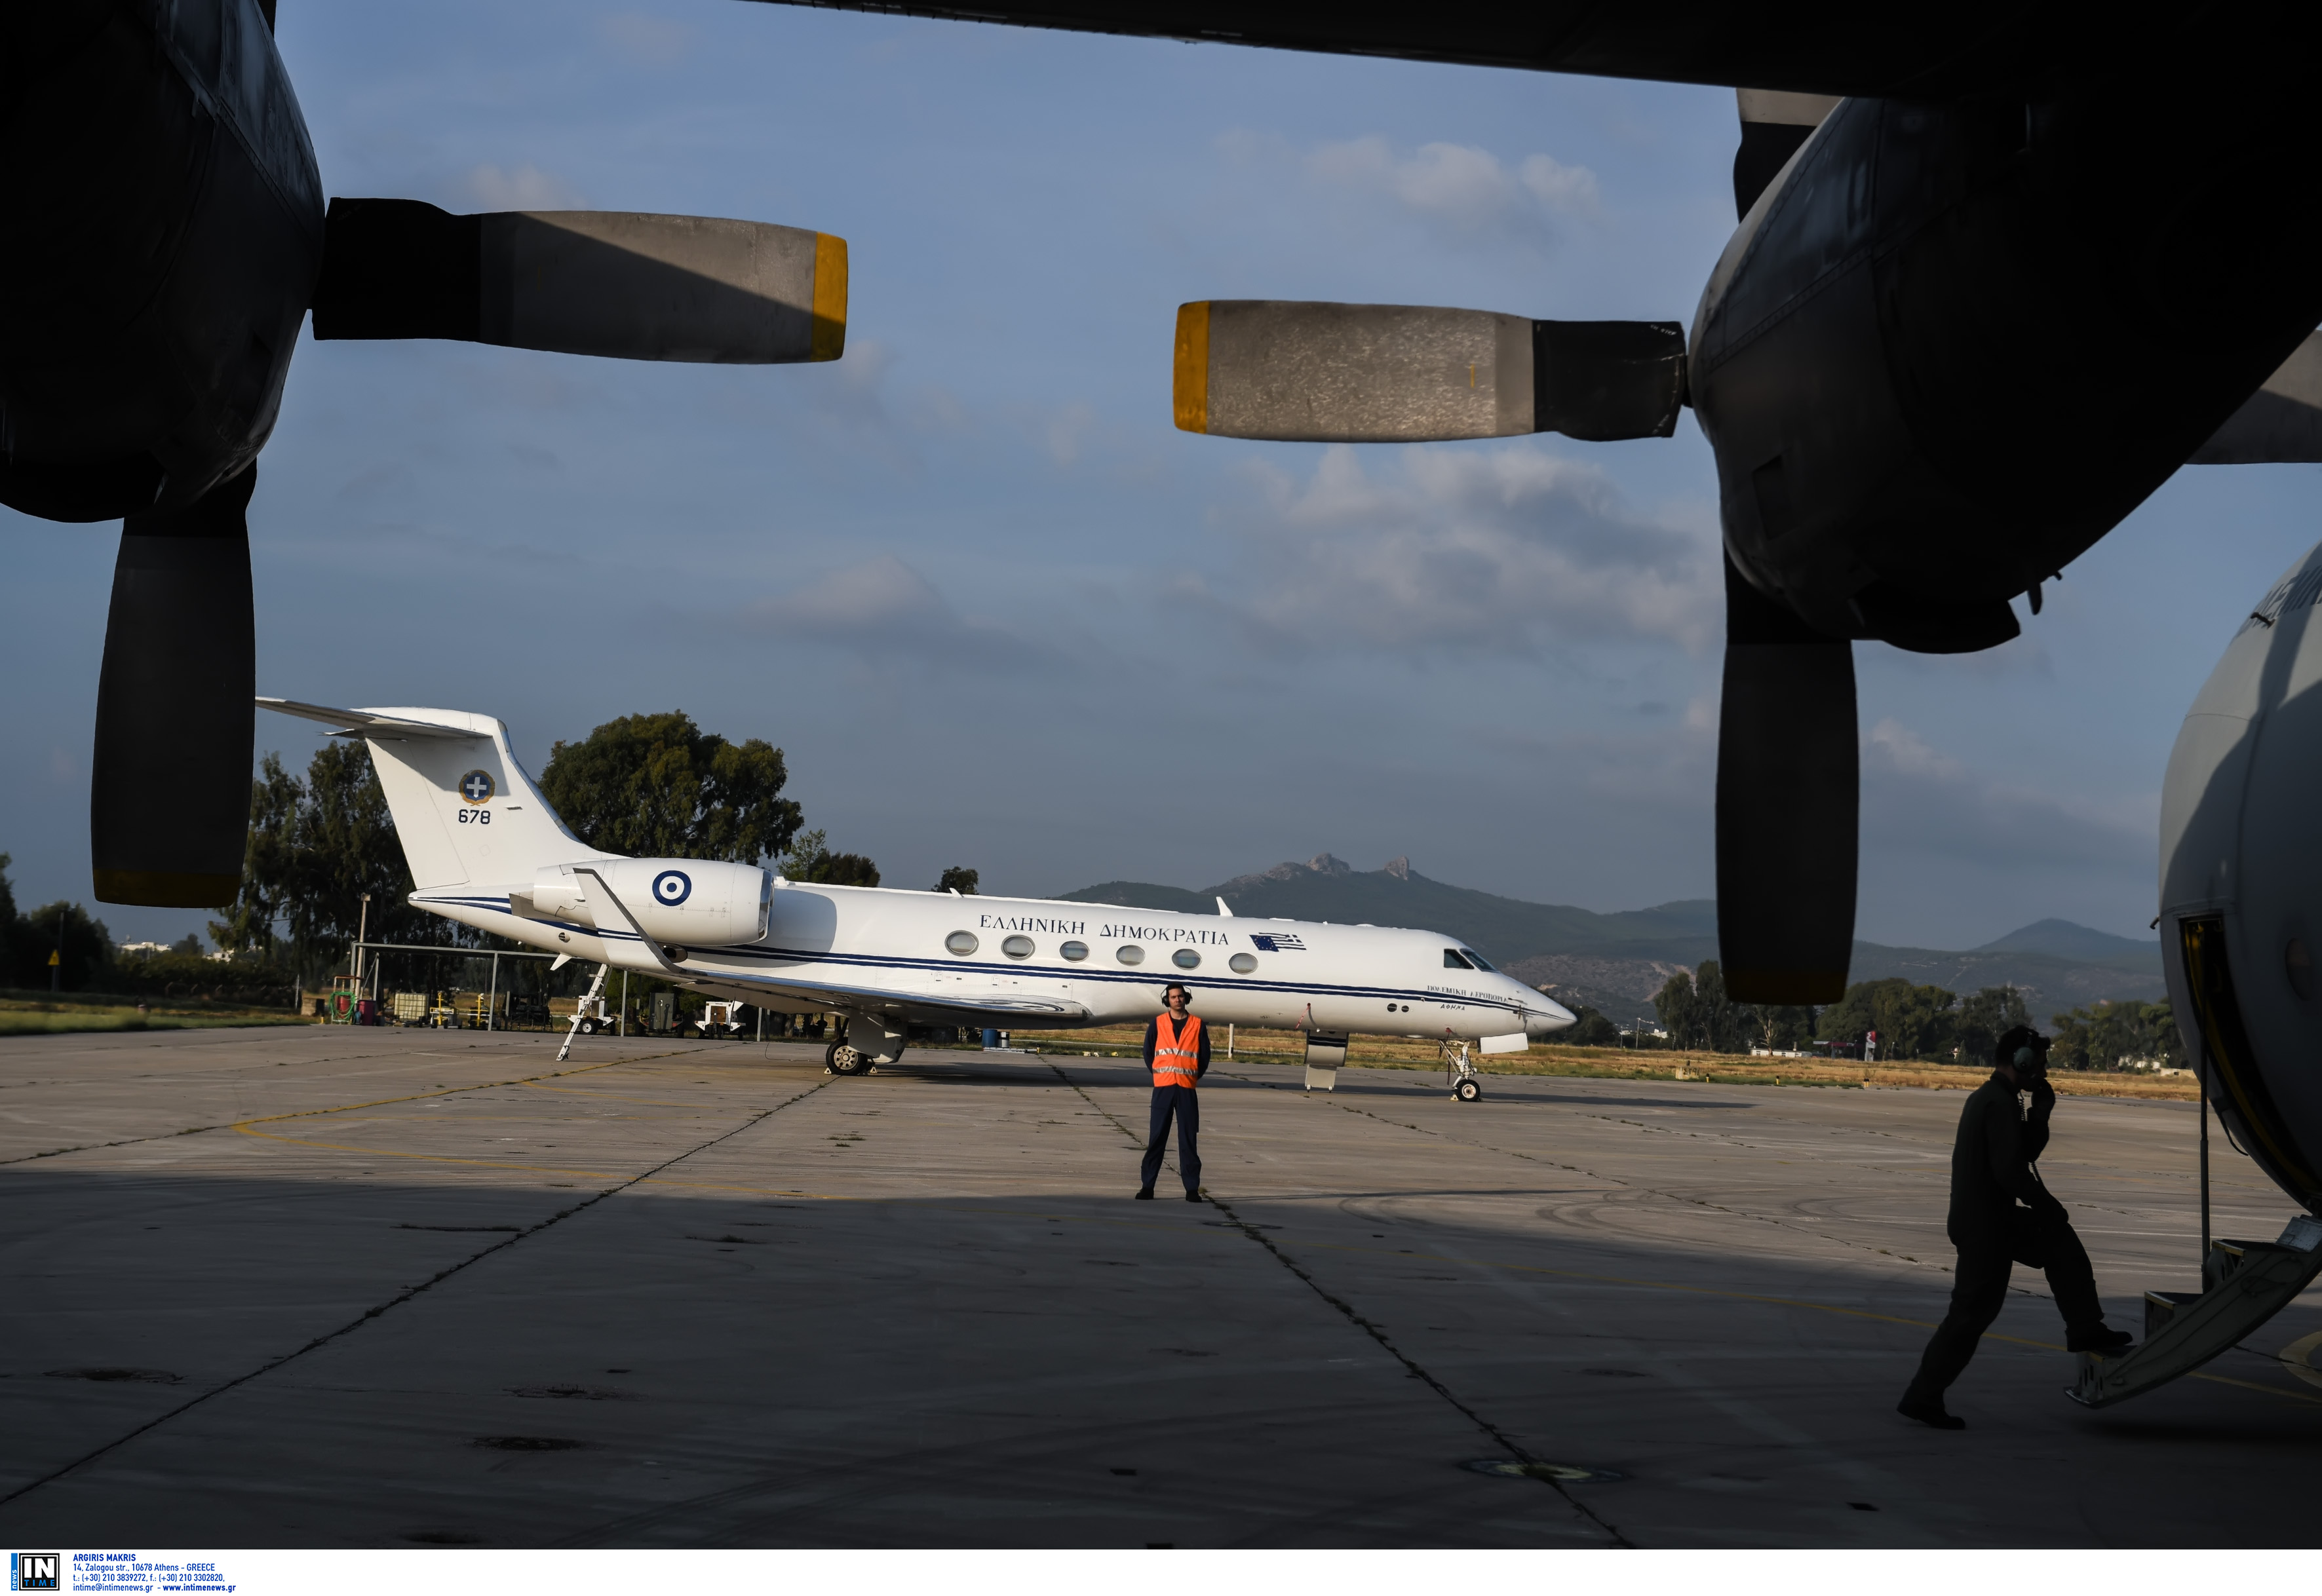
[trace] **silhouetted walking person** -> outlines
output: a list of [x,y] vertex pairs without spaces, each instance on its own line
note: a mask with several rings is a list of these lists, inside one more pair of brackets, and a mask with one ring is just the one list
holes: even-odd
[[[2132,1344],[2133,1336],[2106,1327],[2089,1257],[2060,1201],[2048,1192],[2033,1166],[2048,1143],[2055,1094],[2046,1077],[2047,1038],[2019,1026],[1998,1038],[1994,1075],[1971,1094],[1963,1108],[1953,1152],[1947,1231],[1959,1254],[1949,1311],[1932,1338],[1897,1411],[1938,1428],[1962,1429],[1965,1422],[1946,1411],[1943,1393],[1965,1369],[2004,1303],[2014,1263],[2043,1269],[2066,1327],[2068,1347],[2074,1352],[2119,1352]],[[2032,1096],[2028,1115],[2018,1105],[2020,1090]]]

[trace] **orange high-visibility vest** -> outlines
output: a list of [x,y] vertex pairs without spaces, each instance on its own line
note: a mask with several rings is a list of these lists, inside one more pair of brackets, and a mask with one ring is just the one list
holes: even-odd
[[1166,1011],[1157,1017],[1155,1053],[1152,1063],[1154,1087],[1175,1086],[1195,1088],[1202,1022],[1199,1017],[1188,1014],[1182,1034],[1178,1034],[1172,1016]]

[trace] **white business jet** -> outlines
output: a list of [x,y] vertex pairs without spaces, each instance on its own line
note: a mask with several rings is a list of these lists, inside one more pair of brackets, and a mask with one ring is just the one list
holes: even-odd
[[1330,1087],[1352,1033],[1433,1039],[1451,1044],[1463,1100],[1481,1093],[1462,1044],[1511,1053],[1575,1023],[1573,1014],[1449,937],[1417,930],[1235,917],[1220,898],[1217,917],[1059,901],[790,882],[756,865],[681,859],[635,859],[601,853],[576,840],[512,754],[505,725],[490,716],[423,708],[340,709],[261,697],[260,707],[323,723],[367,742],[413,876],[415,906],[485,932],[599,966],[592,999],[612,969],[644,972],[715,998],[780,1010],[839,1013],[847,1023],[826,1058],[834,1072],[851,1075],[901,1059],[915,1026],[1078,1028],[1141,1021],[1156,1012],[1168,980],[1195,987],[1205,1020],[1303,1032],[1309,1087]]

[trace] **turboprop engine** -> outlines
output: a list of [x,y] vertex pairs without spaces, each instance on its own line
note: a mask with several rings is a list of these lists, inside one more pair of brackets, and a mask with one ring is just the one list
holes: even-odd
[[2171,999],[2189,1055],[2199,1063],[2208,1099],[2235,1142],[2287,1192],[2311,1210],[2322,1209],[2322,990],[2316,979],[2316,951],[2322,935],[2322,854],[2312,828],[2313,793],[2322,785],[2322,629],[2315,605],[2322,596],[2322,544],[2284,573],[2243,625],[2187,715],[2172,752],[2163,789],[2160,855],[2162,948]]
[[575,922],[605,930],[626,930],[622,916],[610,905],[595,901],[601,889],[593,876],[600,877],[645,935],[672,947],[728,945],[762,940],[767,932],[772,888],[772,876],[759,866],[706,861],[670,859],[621,859],[592,862],[586,875],[566,870],[535,884],[527,907],[523,898],[512,898],[517,912],[529,918]]

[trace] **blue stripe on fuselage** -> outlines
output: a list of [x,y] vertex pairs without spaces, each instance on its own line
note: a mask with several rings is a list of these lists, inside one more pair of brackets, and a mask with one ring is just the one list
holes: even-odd
[[[762,948],[754,944],[730,944],[710,949],[693,949],[693,956],[726,959],[738,964],[754,961],[791,965],[816,964],[902,971],[977,970],[1050,979],[1144,986],[1156,980],[1188,979],[1182,973],[1114,971],[1075,965],[1050,966],[854,953]],[[1202,985],[1241,991],[1421,1001],[1518,1013],[1518,1006],[1504,999],[1476,996],[1450,999],[1425,989],[1401,989],[1257,980],[1230,975],[1202,976]],[[634,933],[513,916],[507,898],[416,898],[421,907],[451,905],[522,918],[527,924],[610,940],[643,941]],[[894,994],[948,1007],[973,1008],[974,1004],[947,1000],[937,991]],[[714,980],[717,971],[687,969],[687,975]],[[745,979],[762,979],[738,969],[732,973]]]

